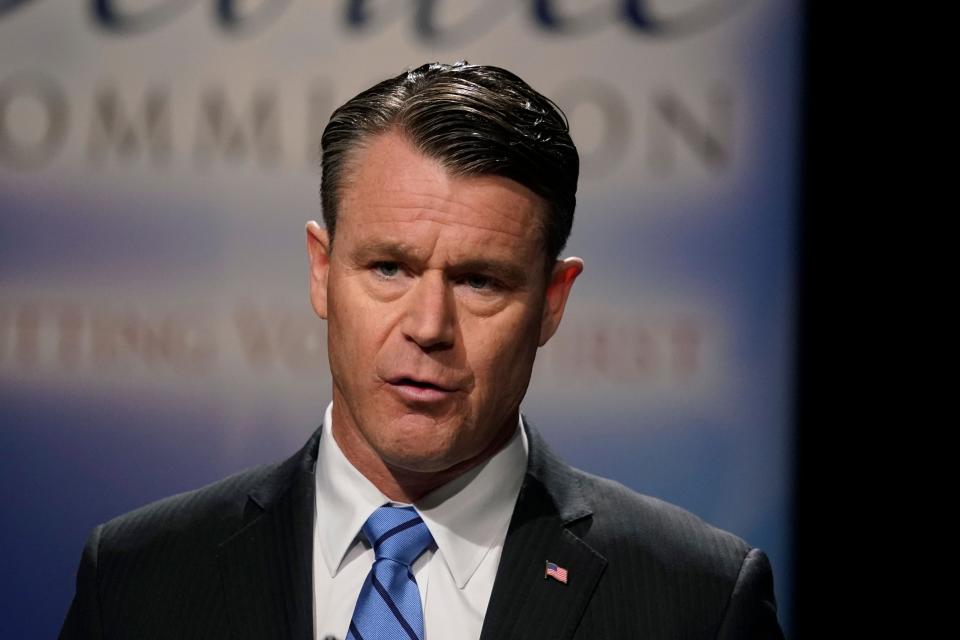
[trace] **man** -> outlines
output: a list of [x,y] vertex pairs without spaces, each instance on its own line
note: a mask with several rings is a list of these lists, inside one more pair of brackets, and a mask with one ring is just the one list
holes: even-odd
[[558,259],[572,226],[579,161],[562,112],[516,76],[502,69],[458,63],[425,65],[374,86],[336,110],[323,134],[322,202],[325,225],[307,224],[311,302],[327,323],[333,391],[323,424],[301,451],[282,464],[255,468],[194,492],[163,500],[97,527],[86,544],[62,637],[447,639],[780,638],[769,563],[762,552],[684,511],[569,467],[552,455],[537,432],[519,413],[536,354],[558,328],[573,283],[584,267],[580,258]]

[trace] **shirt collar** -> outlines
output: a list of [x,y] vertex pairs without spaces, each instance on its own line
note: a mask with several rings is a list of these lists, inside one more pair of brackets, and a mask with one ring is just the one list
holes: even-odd
[[[519,415],[518,427],[512,438],[497,454],[426,496],[415,505],[436,542],[439,553],[459,588],[463,589],[486,555],[494,548],[503,544],[527,465],[528,445]],[[332,435],[332,402],[327,407],[318,451],[316,473],[316,506],[318,514],[315,535],[319,540],[321,553],[331,577],[336,575],[343,559],[355,541],[362,526],[373,510],[391,501],[385,496],[347,460]]]

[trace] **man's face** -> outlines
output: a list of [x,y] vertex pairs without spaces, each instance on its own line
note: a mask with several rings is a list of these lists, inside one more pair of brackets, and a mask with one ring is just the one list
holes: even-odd
[[578,260],[558,262],[551,277],[545,276],[540,222],[544,204],[537,195],[515,182],[502,177],[452,177],[435,161],[419,154],[400,134],[390,133],[373,138],[357,155],[343,185],[335,239],[332,248],[325,232],[311,222],[307,234],[312,272],[311,297],[317,313],[328,320],[329,357],[333,383],[335,437],[378,457],[390,468],[435,473],[491,455],[516,428],[518,406],[526,390],[538,346],[546,342],[558,326],[570,286],[583,265]]

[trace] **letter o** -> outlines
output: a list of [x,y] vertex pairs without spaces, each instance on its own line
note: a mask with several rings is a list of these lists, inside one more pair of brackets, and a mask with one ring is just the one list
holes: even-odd
[[[62,146],[66,135],[68,122],[68,107],[66,95],[59,85],[45,76],[24,73],[9,77],[0,82],[0,165],[8,166],[16,169],[31,170],[40,168],[49,162]],[[42,139],[38,143],[30,145],[24,144],[13,136],[8,116],[9,107],[17,97],[31,96],[45,112],[46,126]]]
[[[617,168],[629,149],[631,136],[629,106],[619,89],[609,83],[593,78],[576,78],[557,89],[555,100],[574,121],[576,108],[583,105],[594,105],[601,111],[603,120],[603,129],[600,141],[586,154],[581,153],[581,166],[584,177],[595,178],[604,175]],[[578,130],[572,122],[570,127],[574,133]]]

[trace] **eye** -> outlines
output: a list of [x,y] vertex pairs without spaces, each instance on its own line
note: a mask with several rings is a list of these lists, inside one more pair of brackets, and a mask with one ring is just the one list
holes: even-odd
[[395,262],[378,262],[373,265],[373,269],[376,274],[384,278],[393,278],[399,273],[399,264]]
[[496,288],[496,282],[491,278],[483,275],[475,274],[464,276],[463,282],[472,289],[479,290],[487,290]]

